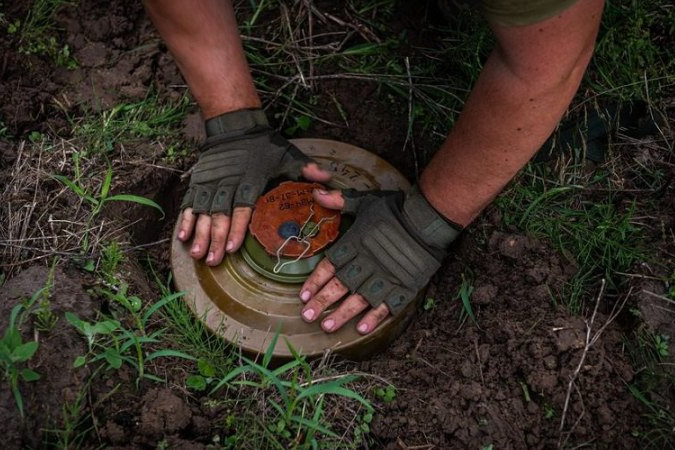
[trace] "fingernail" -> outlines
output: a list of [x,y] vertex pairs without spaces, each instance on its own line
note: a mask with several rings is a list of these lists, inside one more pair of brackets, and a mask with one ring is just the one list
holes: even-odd
[[180,230],[178,235],[178,239],[180,240],[184,240],[186,235],[185,231],[184,230]]
[[368,325],[364,323],[365,324],[360,324],[357,329],[358,329],[359,332],[364,334],[368,332]]
[[335,321],[332,319],[328,319],[323,322],[323,327],[325,330],[329,330],[329,331],[333,329],[335,325]]
[[328,191],[321,189],[316,189],[316,192],[320,195],[327,195],[328,193]]
[[214,261],[215,257],[215,256],[214,252],[209,252],[206,262],[208,263],[212,263]]
[[197,254],[200,252],[200,246],[197,244],[193,245],[193,246],[190,253]]
[[302,300],[306,302],[307,301],[310,299],[311,295],[310,291],[306,290],[302,291],[302,292],[300,296]]
[[233,241],[228,241],[226,247],[226,251],[230,251],[234,248],[234,244]]
[[302,314],[305,319],[309,321],[311,321],[314,317],[315,314],[313,309],[306,309]]

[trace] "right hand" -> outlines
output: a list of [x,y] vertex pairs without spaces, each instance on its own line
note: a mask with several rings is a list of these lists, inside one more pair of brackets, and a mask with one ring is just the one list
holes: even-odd
[[200,149],[201,153],[198,161],[194,167],[189,186],[181,205],[182,215],[178,232],[178,239],[186,243],[194,235],[190,255],[197,260],[206,257],[206,264],[212,266],[219,265],[225,254],[237,251],[242,245],[255,203],[271,179],[281,176],[296,180],[301,176],[311,181],[326,182],[330,180],[330,174],[320,168],[318,164],[271,128],[261,110],[241,110],[224,114],[208,121],[206,125],[208,137]]

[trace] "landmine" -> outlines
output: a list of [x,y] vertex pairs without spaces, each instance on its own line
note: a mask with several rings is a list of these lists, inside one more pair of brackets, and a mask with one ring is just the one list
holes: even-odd
[[[324,251],[347,230],[352,219],[312,202],[311,190],[321,186],[315,183],[283,182],[267,192],[259,199],[242,250],[232,255],[228,255],[218,267],[210,267],[189,257],[190,243],[183,243],[176,239],[178,223],[174,229],[171,251],[171,261],[175,288],[186,293],[184,298],[195,315],[210,330],[250,355],[264,353],[279,333],[273,353],[277,360],[293,357],[289,347],[308,357],[317,357],[329,351],[354,360],[364,359],[391,342],[405,327],[421,296],[397,316],[388,318],[373,332],[365,336],[358,333],[355,328],[358,317],[346,324],[336,332],[327,334],[320,327],[320,319],[308,325],[300,316],[302,304],[298,296],[302,283],[322,258]],[[388,163],[374,154],[360,148],[336,141],[317,139],[298,139],[291,142],[334,174],[328,189],[385,190],[408,190],[409,182]]]

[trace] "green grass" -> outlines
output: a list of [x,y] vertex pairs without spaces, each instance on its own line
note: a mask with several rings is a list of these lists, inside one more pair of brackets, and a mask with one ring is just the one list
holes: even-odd
[[664,89],[675,84],[675,48],[672,44],[675,40],[675,9],[670,5],[659,0],[634,0],[626,1],[611,0],[607,1],[595,54],[585,82],[595,93],[625,100],[635,99],[656,100],[664,93]]
[[[367,438],[373,408],[368,400],[363,396],[367,389],[359,387],[355,376],[337,371],[329,365],[319,372],[301,355],[291,349],[294,358],[280,366],[272,366],[272,353],[278,339],[278,334],[258,361],[241,356],[238,348],[230,345],[207,329],[203,321],[197,320],[187,303],[187,298],[164,304],[160,310],[167,327],[166,336],[180,348],[197,359],[197,364],[185,380],[186,387],[195,394],[205,396],[207,403],[226,406],[229,412],[221,430],[214,430],[214,439],[227,449],[357,449]],[[176,295],[171,289],[171,278],[163,282],[150,264],[150,269],[163,296]],[[344,412],[345,405],[351,406]]]
[[[360,447],[364,429],[372,418],[373,406],[359,392],[350,387],[359,377],[347,374],[334,374],[320,378],[303,356],[294,351],[287,342],[294,358],[276,369],[271,366],[273,352],[279,336],[277,333],[260,361],[254,361],[242,356],[242,364],[235,368],[217,382],[212,390],[212,394],[222,389],[230,391],[244,390],[259,401],[258,409],[249,407],[242,415],[231,420],[230,425],[234,429],[227,441],[233,448],[278,449],[347,449]],[[360,425],[352,430],[352,435],[334,430],[328,415],[328,405],[335,400],[342,410],[349,405],[350,411],[347,415],[348,423]]]
[[[73,69],[78,68],[78,61],[71,55],[69,46],[61,41],[59,37],[59,30],[55,22],[55,15],[62,8],[66,6],[74,6],[76,2],[65,0],[34,0],[24,20],[18,19],[4,24],[8,33],[19,35],[19,51],[27,55],[39,55],[51,58],[58,66]],[[4,21],[0,20],[0,25]]]
[[640,439],[646,449],[675,449],[675,416],[668,406],[667,397],[675,391],[675,372],[669,360],[669,337],[657,334],[641,327],[625,340],[627,350],[636,371],[636,376],[629,388],[631,393],[645,408],[642,414],[648,426],[643,429],[634,431]]
[[189,100],[187,95],[176,101],[167,101],[160,99],[156,93],[150,93],[141,101],[130,103],[123,103],[98,113],[88,113],[81,118],[71,119],[73,136],[81,143],[83,157],[105,154],[109,154],[118,149],[120,145],[127,145],[138,142],[157,141],[167,142],[172,141],[168,146],[175,153],[175,145],[179,140],[182,131],[180,126],[189,109]]
[[[577,269],[573,278],[569,281],[561,295],[562,301],[572,312],[581,312],[589,293],[601,278],[605,278],[610,291],[617,292],[625,280],[623,276],[636,263],[645,260],[647,252],[641,245],[643,238],[643,229],[634,219],[636,207],[634,203],[617,205],[615,194],[604,191],[610,181],[600,173],[588,180],[581,179],[579,173],[561,182],[555,181],[545,166],[529,165],[521,176],[506,193],[497,199],[496,203],[503,212],[505,225],[514,225],[536,237],[549,240]],[[597,195],[596,189],[603,189],[603,195]]]
[[[393,33],[390,21],[396,10],[396,1],[369,2],[363,1],[349,1],[347,7],[351,16],[349,23],[334,20],[326,11],[315,8],[311,15],[302,3],[281,7],[279,1],[256,2],[249,16],[242,15],[244,43],[258,89],[266,101],[271,103],[282,128],[294,129],[293,117],[306,116],[318,121],[327,120],[317,112],[330,105],[345,124],[350,124],[345,109],[331,92],[322,93],[321,85],[330,80],[358,80],[376,87],[379,97],[409,121],[409,129],[418,128],[437,143],[441,141],[452,123],[481,67],[481,61],[491,44],[490,34],[474,13],[466,13],[451,32],[449,26],[436,27],[432,31],[439,41],[431,48],[414,48],[406,32]],[[331,25],[332,34],[320,33],[322,20]],[[265,15],[273,15],[272,22],[258,19]],[[278,17],[273,14],[280,9],[287,12]]]

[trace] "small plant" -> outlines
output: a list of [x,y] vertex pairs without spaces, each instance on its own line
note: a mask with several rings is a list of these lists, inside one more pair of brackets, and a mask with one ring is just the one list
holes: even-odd
[[[334,432],[324,416],[326,400],[332,396],[358,403],[369,412],[373,411],[371,404],[358,393],[347,386],[358,378],[351,375],[334,376],[313,381],[311,368],[304,357],[300,355],[287,343],[289,349],[293,357],[291,361],[275,369],[270,368],[272,356],[279,335],[277,332],[259,363],[242,357],[243,364],[233,370],[220,380],[211,391],[211,394],[225,387],[232,389],[251,388],[264,393],[266,403],[271,409],[266,416],[263,423],[259,417],[251,418],[263,428],[266,442],[276,448],[310,449],[317,448],[335,448],[336,443],[342,443],[343,437]],[[257,447],[268,447],[262,444]]]
[[656,354],[661,358],[667,358],[669,355],[669,337],[665,335],[657,334],[654,337],[654,345]]
[[100,267],[100,274],[103,278],[106,285],[110,287],[117,287],[120,282],[117,271],[119,265],[124,259],[124,255],[118,242],[114,241],[103,247],[101,252]]
[[0,118],[0,139],[5,138],[9,138],[11,137],[11,133],[9,131],[7,126],[4,121]]
[[469,317],[473,323],[477,325],[476,319],[472,308],[471,301],[471,296],[473,292],[474,288],[467,279],[467,277],[462,273],[462,282],[456,298],[461,300],[462,305],[462,309],[460,315],[460,321],[464,321],[464,318]]
[[196,391],[203,391],[215,380],[216,370],[212,364],[204,358],[200,358],[198,361],[198,369],[199,373],[191,375],[187,378],[186,383],[187,387]]
[[121,201],[135,203],[151,207],[156,209],[164,215],[163,209],[155,202],[145,197],[129,194],[121,194],[109,196],[113,173],[111,166],[108,166],[104,179],[99,188],[98,192],[95,196],[91,194],[80,184],[78,180],[71,180],[65,176],[61,175],[52,175],[52,177],[63,184],[70,189],[81,198],[91,204],[93,208],[91,215],[92,219],[99,215],[106,203],[113,201]]
[[131,329],[125,328],[119,320],[105,318],[97,322],[91,323],[81,319],[71,312],[66,313],[66,319],[87,339],[88,347],[88,354],[77,357],[74,363],[74,367],[79,367],[100,361],[106,361],[108,369],[118,369],[125,363],[134,368],[138,374],[137,383],[144,378],[156,381],[162,381],[162,379],[146,371],[146,363],[160,357],[174,357],[190,360],[197,359],[181,351],[164,348],[147,353],[146,347],[151,344],[159,344],[164,331],[162,329],[149,333],[148,326],[150,318],[162,307],[180,297],[182,293],[175,294],[161,299],[142,312],[142,300],[136,296],[127,295],[128,286],[123,284],[117,293],[105,290],[100,290],[103,294],[115,303],[123,306],[124,310],[131,315],[135,328]]
[[88,416],[85,414],[87,401],[87,390],[91,381],[92,377],[89,382],[78,391],[75,399],[70,402],[64,403],[61,409],[61,418],[62,428],[57,428],[45,429],[45,443],[48,448],[66,449],[73,448],[82,448],[83,443],[93,426],[86,427]]
[[397,394],[395,386],[389,384],[385,387],[378,387],[375,391],[375,396],[379,399],[386,403],[391,403],[395,399]]
[[288,127],[283,131],[288,135],[293,136],[300,131],[307,131],[310,127],[312,122],[312,118],[306,115],[303,115],[294,117],[294,124]]
[[100,290],[103,294],[115,303],[121,305],[131,316],[135,325],[135,329],[126,329],[120,321],[106,318],[93,324],[78,318],[74,313],[66,312],[66,320],[86,337],[89,350],[87,354],[77,357],[73,365],[77,367],[104,360],[110,369],[118,369],[125,363],[134,368],[138,374],[137,383],[144,378],[155,381],[162,381],[162,379],[146,371],[146,364],[154,359],[162,357],[172,357],[193,360],[197,359],[181,351],[164,348],[147,353],[146,347],[150,344],[159,344],[164,331],[162,328],[149,334],[148,323],[153,314],[164,306],[180,297],[182,293],[175,294],[162,298],[144,311],[141,299],[135,296],[127,295],[128,286],[123,283],[118,292]]
[[[26,312],[23,304],[18,304],[11,309],[9,320],[9,324],[0,343],[0,366],[3,372],[3,376],[7,381],[13,394],[17,408],[22,417],[24,416],[24,409],[23,398],[19,389],[19,382],[32,382],[40,379],[40,376],[36,371],[24,366],[35,354],[39,346],[38,341],[28,341],[24,342],[21,333],[21,327],[25,320]],[[36,301],[42,290],[42,289],[34,294],[32,302]]]
[[35,0],[23,21],[18,19],[7,25],[7,33],[19,35],[19,51],[26,55],[38,55],[50,57],[58,66],[72,70],[79,66],[77,60],[71,56],[69,46],[58,41],[55,35],[58,31],[54,19],[57,12],[62,6],[72,4],[69,0]]
[[555,411],[552,405],[548,403],[544,403],[544,418],[548,420],[552,419],[555,415]]
[[675,268],[672,273],[668,278],[666,282],[667,295],[670,299],[675,300]]
[[434,298],[430,297],[426,297],[423,304],[423,309],[424,311],[428,311],[433,310],[436,306],[436,302]]
[[[169,297],[173,295],[181,296],[181,301],[174,301],[166,303],[159,311],[167,325],[166,337],[188,353],[205,362],[214,369],[215,376],[220,377],[231,371],[238,357],[236,349],[230,346],[226,341],[206,327],[205,320],[197,319],[183,297],[186,292],[176,293],[171,289],[171,274],[166,281],[162,281],[149,261],[149,269],[153,276],[157,285],[161,291],[163,297]],[[200,375],[209,377],[212,375]]]
[[40,293],[37,303],[30,311],[34,318],[34,328],[39,331],[48,332],[54,328],[58,320],[58,316],[52,311],[51,306],[50,297],[54,284],[54,274],[58,259],[54,259],[50,268],[44,288],[39,291]]
[[363,441],[365,437],[370,431],[370,425],[373,419],[373,411],[367,410],[363,415],[358,422],[358,426],[354,429],[355,437],[355,441],[359,442]]

